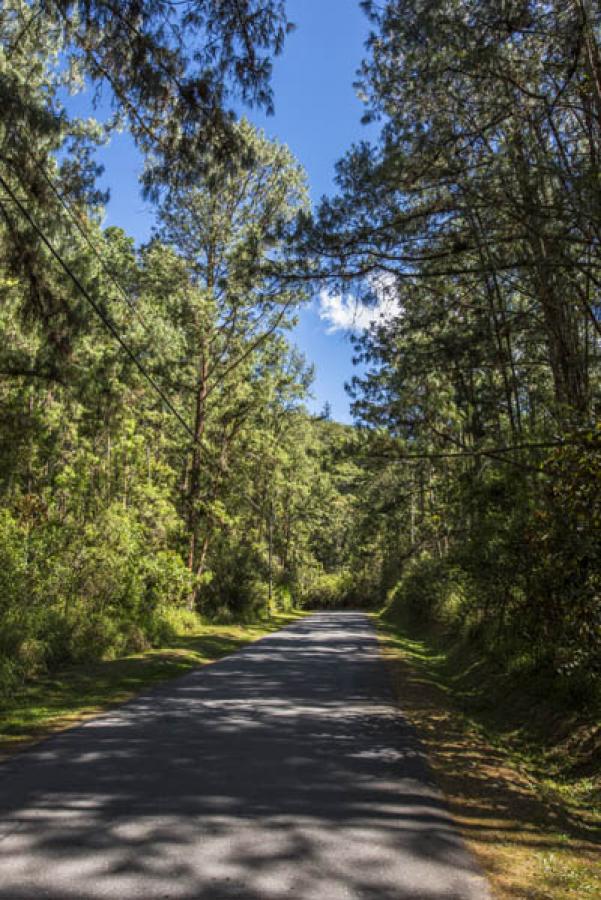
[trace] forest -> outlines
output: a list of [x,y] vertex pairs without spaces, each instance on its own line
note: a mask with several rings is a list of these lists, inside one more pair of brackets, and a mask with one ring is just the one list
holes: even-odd
[[[64,666],[156,646],[195,620],[245,622],[287,609],[362,607],[443,624],[509,669],[551,671],[581,700],[597,692],[601,679],[601,430],[599,420],[601,181],[601,11],[587,0],[363,1],[371,30],[356,87],[378,140],[354,144],[337,164],[337,192],[311,208],[305,174],[287,146],[267,138],[237,108],[272,108],[271,70],[291,28],[283,0],[196,0],[182,5],[161,0],[4,0],[0,15],[0,691],[6,696],[24,681]],[[353,426],[307,410],[314,370],[293,343],[297,314],[322,287],[386,312],[354,340]],[[141,188],[156,220],[151,239],[140,245],[120,227],[102,225],[108,197],[101,187],[97,149],[126,129],[145,160]],[[105,116],[75,116],[70,99],[84,90],[103,99]]]

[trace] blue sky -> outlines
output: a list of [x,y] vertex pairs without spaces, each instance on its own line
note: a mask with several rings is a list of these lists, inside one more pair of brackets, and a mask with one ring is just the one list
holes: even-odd
[[[274,63],[275,116],[268,117],[256,111],[244,111],[248,118],[266,131],[267,135],[288,144],[307,172],[312,200],[316,201],[323,195],[334,191],[334,165],[351,144],[368,136],[368,129],[361,125],[362,106],[351,86],[363,55],[369,26],[356,0],[287,0],[288,16],[298,27],[289,37],[282,55]],[[352,349],[344,325],[353,321],[353,312],[336,297],[324,309],[316,297],[309,307],[302,310],[293,339],[309,361],[315,364],[316,376],[310,408],[319,412],[327,400],[331,405],[333,418],[350,422],[349,400],[343,384],[353,376]],[[98,160],[106,166],[103,181],[111,190],[105,224],[121,226],[140,243],[149,237],[153,222],[152,208],[140,196],[138,179],[142,162],[127,134],[113,136],[109,146],[100,151]],[[72,99],[69,105],[74,114],[90,116],[89,97],[84,94]]]

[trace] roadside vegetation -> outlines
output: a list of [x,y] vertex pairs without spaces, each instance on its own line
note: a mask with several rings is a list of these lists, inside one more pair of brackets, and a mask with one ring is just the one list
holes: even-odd
[[[472,728],[513,760],[587,830],[588,805],[598,803],[601,666],[601,181],[601,9],[588,2],[363,0],[371,31],[357,83],[369,121],[382,125],[378,139],[353,146],[337,165],[337,194],[310,208],[305,174],[290,150],[230,111],[241,103],[269,110],[271,61],[283,48],[289,25],[281,0],[194,0],[190,3],[5,0],[0,13],[0,700],[10,717],[6,739],[15,741],[73,713],[100,707],[258,633],[238,626],[309,608],[363,605],[385,610],[383,619],[417,628],[424,652],[401,629],[399,649],[457,700]],[[330,290],[338,303],[360,303],[374,312],[372,325],[353,337],[358,372],[351,385],[353,426],[308,412],[313,370],[293,344],[296,316],[317,292]],[[106,227],[97,151],[120,128],[126,128],[145,161],[140,185],[155,214],[152,236],[141,244],[119,227]],[[70,96],[92,97],[98,91],[101,102],[80,117]],[[554,838],[547,849],[549,873],[564,859]],[[198,624],[184,641],[180,627],[188,615]]]
[[437,781],[464,836],[490,880],[495,896],[502,900],[557,900],[598,897],[601,892],[601,736],[599,728],[601,708],[575,704],[548,673],[528,679],[482,657],[477,646],[458,639],[442,627],[433,628],[394,606],[378,616],[376,621],[383,653],[390,668],[394,689],[401,709],[423,739]]
[[274,613],[253,624],[210,625],[202,622],[197,614],[186,612],[177,616],[171,623],[170,633],[164,635],[160,647],[118,657],[84,664],[75,664],[52,673],[32,678],[0,701],[0,760],[49,735],[102,712],[129,699],[154,685],[185,674],[194,668],[211,663],[296,620],[301,613]]
[[339,195],[323,202],[307,229],[307,243],[325,248],[320,271],[339,287],[362,276],[363,299],[376,308],[374,325],[356,339],[356,356],[363,366],[352,383],[357,430],[353,453],[365,472],[356,521],[357,557],[366,557],[377,603],[407,604],[426,622],[440,619],[473,637],[483,654],[515,672],[555,672],[577,703],[598,692],[601,673],[601,496],[599,234],[598,162],[601,137],[599,14],[590,4],[465,2],[416,4],[408,0],[364,4],[374,29],[359,81],[370,119],[381,122],[381,140],[353,148],[338,165]]
[[[206,624],[252,622],[300,604],[326,570],[337,567],[351,516],[335,481],[335,451],[348,429],[305,410],[313,372],[289,339],[298,309],[309,298],[303,282],[290,278],[289,247],[299,212],[308,210],[305,174],[288,149],[228,112],[233,96],[268,107],[270,59],[280,48],[288,27],[281,2],[199,2],[182,11],[176,3],[121,4],[108,1],[42,3],[9,0],[0,11],[0,409],[0,698],[8,698],[25,683],[71,666],[109,659],[170,644],[173,619],[190,610]],[[118,227],[103,227],[105,198],[95,151],[121,127],[126,127],[144,158],[143,188],[156,213],[153,236],[142,246]],[[69,93],[86,93],[97,119],[73,116]],[[91,103],[95,87],[105,93],[97,111]],[[352,463],[340,462],[340,478]]]

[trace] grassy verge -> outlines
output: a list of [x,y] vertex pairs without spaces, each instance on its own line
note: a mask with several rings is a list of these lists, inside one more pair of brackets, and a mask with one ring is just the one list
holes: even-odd
[[165,647],[149,650],[117,659],[70,667],[26,684],[9,699],[0,703],[0,759],[17,752],[25,746],[129,699],[147,687],[184,674],[194,668],[214,661],[259,638],[285,626],[304,614],[297,613],[276,614],[264,621],[249,625],[201,625],[193,632],[177,636]]
[[376,619],[384,653],[388,661],[400,707],[419,732],[427,748],[435,774],[462,832],[490,879],[494,895],[501,900],[578,900],[601,897],[601,763],[599,719],[593,710],[575,716],[565,698],[544,696],[545,681],[531,682],[515,674],[507,677],[463,648],[460,654],[443,634],[434,635],[406,622],[393,625]]

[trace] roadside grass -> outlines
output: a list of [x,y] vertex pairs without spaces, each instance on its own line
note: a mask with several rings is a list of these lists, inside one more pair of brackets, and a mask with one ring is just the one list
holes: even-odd
[[150,686],[182,675],[197,667],[213,662],[266,635],[278,630],[302,617],[303,612],[274,613],[267,619],[249,625],[198,625],[194,630],[179,634],[164,647],[156,648],[119,658],[69,667],[26,683],[9,698],[0,701],[0,759],[7,757],[57,731],[61,730],[128,700]]
[[529,681],[518,673],[506,676],[465,647],[458,648],[443,634],[420,628],[410,621],[388,622],[376,615],[375,619],[384,655],[389,664],[395,693],[402,712],[417,729],[427,749],[434,773],[463,835],[488,876],[494,896],[502,900],[584,900],[601,897],[601,724],[596,710],[574,715],[566,698],[548,697],[549,681]]

